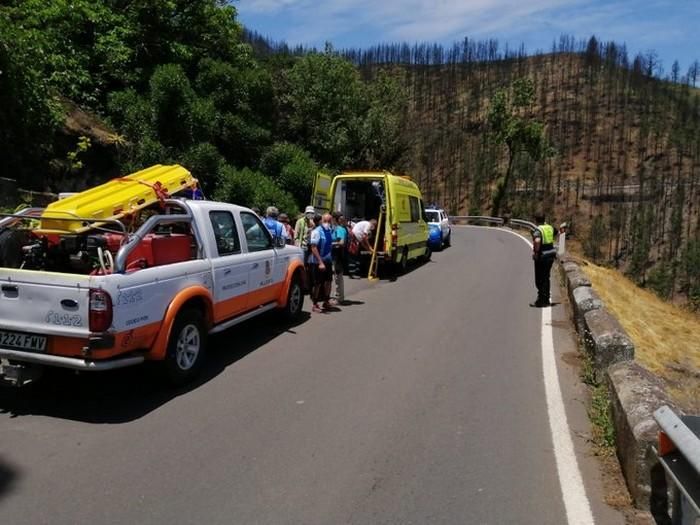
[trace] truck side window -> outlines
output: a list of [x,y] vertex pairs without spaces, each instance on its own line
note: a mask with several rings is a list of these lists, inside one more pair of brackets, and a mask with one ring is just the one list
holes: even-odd
[[209,215],[215,238],[218,254],[220,256],[236,254],[241,252],[240,242],[234,219],[232,213],[227,211],[211,211]]
[[249,252],[257,252],[272,249],[272,239],[267,229],[263,224],[258,217],[251,213],[247,212],[241,212],[241,219],[247,242]]
[[420,202],[418,198],[411,196],[410,198],[409,196],[410,206],[411,218],[411,222],[417,222],[421,219],[422,213]]

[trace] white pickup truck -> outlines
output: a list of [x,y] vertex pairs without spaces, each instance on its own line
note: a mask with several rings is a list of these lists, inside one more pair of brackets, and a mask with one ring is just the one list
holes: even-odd
[[[217,202],[169,199],[156,211],[117,233],[99,225],[87,235],[37,234],[26,228],[14,242],[22,251],[22,263],[0,268],[0,376],[19,384],[42,365],[89,371],[99,371],[131,366],[147,360],[162,361],[169,378],[176,383],[188,382],[197,372],[205,355],[207,337],[269,310],[279,309],[289,318],[297,318],[302,310],[305,288],[303,253],[299,248],[274,242],[262,221],[248,208]],[[0,222],[19,221],[19,217],[9,217]]]

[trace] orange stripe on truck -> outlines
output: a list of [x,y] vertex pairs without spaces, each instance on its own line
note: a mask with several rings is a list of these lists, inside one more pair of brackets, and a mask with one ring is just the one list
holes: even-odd
[[243,312],[248,308],[248,294],[242,294],[242,295],[213,304],[213,316],[214,324],[217,324]]
[[302,289],[305,289],[305,269],[303,263],[300,261],[296,260],[291,262],[287,269],[287,273],[277,300],[281,308],[286,307],[288,299],[289,291],[295,272],[299,271],[299,275],[302,282]]
[[58,336],[50,336],[48,342],[47,353],[51,355],[92,359],[107,359],[135,350],[145,349],[150,347],[158,334],[161,326],[161,322],[157,322],[114,334],[115,339],[114,346],[110,348],[92,350],[89,354],[84,354],[83,349],[88,346],[89,342],[88,338],[78,338]]
[[214,315],[213,302],[210,290],[202,286],[193,286],[178,293],[168,307],[164,316],[159,333],[151,349],[145,357],[150,360],[163,360],[165,357],[168,341],[176,316],[187,302],[194,299],[199,299],[203,300],[206,306],[205,317],[210,327],[213,323]]

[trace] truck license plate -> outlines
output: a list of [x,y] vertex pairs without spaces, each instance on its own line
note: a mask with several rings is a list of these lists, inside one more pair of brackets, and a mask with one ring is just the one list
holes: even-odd
[[0,330],[0,347],[13,349],[28,350],[37,352],[41,352],[45,351],[47,338],[45,336],[12,332]]

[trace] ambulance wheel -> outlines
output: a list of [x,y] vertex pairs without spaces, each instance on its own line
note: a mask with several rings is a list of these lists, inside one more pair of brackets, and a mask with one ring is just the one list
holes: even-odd
[[398,269],[400,274],[404,274],[407,273],[408,265],[408,259],[409,255],[408,248],[404,246],[402,253],[401,261],[399,263],[399,267]]
[[444,247],[451,247],[451,230],[444,242]]
[[188,308],[180,312],[176,318],[171,331],[164,363],[165,371],[168,380],[175,385],[184,385],[193,379],[200,371],[204,358],[207,341],[207,334],[206,325],[202,313],[197,310]]
[[286,305],[282,311],[283,317],[288,321],[292,322],[299,319],[303,311],[304,295],[299,275],[297,274],[292,279],[289,290]]

